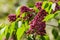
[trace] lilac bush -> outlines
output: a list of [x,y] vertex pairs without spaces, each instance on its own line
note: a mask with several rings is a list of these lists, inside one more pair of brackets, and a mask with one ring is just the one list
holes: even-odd
[[[51,19],[51,18],[55,18],[56,15],[58,15],[55,12],[57,12],[58,10],[60,10],[60,5],[58,5],[58,3],[55,3],[56,5],[55,5],[55,9],[52,9],[52,6],[51,5],[55,4],[52,2],[52,3],[51,2],[48,2],[48,1],[46,2],[46,1],[43,2],[44,1],[36,2],[34,7],[28,7],[28,6],[25,6],[24,5],[19,7],[18,12],[17,13],[18,15],[15,14],[10,14],[8,15],[8,20],[9,20],[9,22],[11,22],[11,24],[6,27],[6,31],[4,31],[4,35],[7,37],[5,39],[7,39],[7,40],[12,40],[13,39],[13,40],[21,40],[21,39],[24,36],[27,40],[37,40],[38,39],[38,40],[49,40],[49,38],[47,36],[48,36],[47,32],[46,32],[46,26],[47,25],[46,22],[47,22],[47,20]],[[54,34],[55,40],[58,35],[58,33],[57,30],[54,29],[52,32]],[[19,26],[19,21],[22,24]],[[46,3],[48,4],[47,7],[46,7]],[[50,10],[51,8],[52,10]],[[47,9],[48,11],[46,11]],[[49,13],[51,11],[51,13]],[[45,5],[44,5],[45,2]],[[53,25],[53,26],[56,27]],[[8,33],[9,33],[9,36]],[[42,7],[42,6],[44,6]],[[35,7],[35,9],[34,8]],[[54,13],[52,14],[52,13]],[[10,27],[10,26],[12,26]],[[1,35],[1,36],[3,36]],[[51,4],[50,3],[51,3]],[[46,8],[45,8],[46,7]],[[38,9],[38,10],[37,9]],[[49,9],[49,10],[48,9]],[[36,11],[37,11],[37,12]],[[45,19],[45,20],[44,19]],[[59,20],[58,20],[59,21]],[[7,36],[8,35],[8,36]]]

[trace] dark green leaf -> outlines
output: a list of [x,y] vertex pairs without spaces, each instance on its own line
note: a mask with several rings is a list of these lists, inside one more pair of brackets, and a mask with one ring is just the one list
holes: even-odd
[[58,33],[57,29],[54,28],[52,31],[52,33],[55,39],[58,37]]
[[32,40],[32,39],[29,35],[27,39],[28,40]]
[[18,22],[15,22],[15,27],[14,28],[17,32],[18,26]]
[[40,39],[41,40],[50,40],[48,35],[43,35],[45,36],[41,36]]
[[41,40],[45,40],[44,36],[41,36]]
[[6,38],[8,40],[10,35],[10,33],[7,33]]
[[59,35],[56,39],[56,40],[60,40],[60,36]]
[[48,7],[49,5],[47,2],[44,7],[44,9]]

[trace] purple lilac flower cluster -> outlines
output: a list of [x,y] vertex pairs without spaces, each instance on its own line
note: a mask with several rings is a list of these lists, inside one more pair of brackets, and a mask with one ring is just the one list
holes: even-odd
[[[30,12],[34,12],[33,8],[29,8],[25,6],[24,6],[20,7],[20,9],[21,13],[20,13],[19,17],[22,18],[21,15],[25,12],[29,12],[25,14],[28,14],[22,19],[24,20],[29,19],[34,15],[32,14],[33,13],[29,14]],[[17,19],[15,14],[9,14],[8,16],[8,20],[12,22],[16,20]]]
[[24,19],[22,20],[30,20],[30,18],[34,15],[32,13],[34,12],[33,8],[29,8],[25,6],[22,6],[20,9],[21,12],[20,17],[21,19],[22,17],[22,15],[25,11],[26,16],[22,18]]
[[43,7],[41,7],[43,3],[41,0],[40,2],[36,2],[35,5],[40,11],[42,8]]
[[20,9],[20,10],[22,13],[27,12],[33,11],[33,9],[31,8],[26,7],[28,6],[22,6]]
[[48,13],[44,10],[39,10],[41,11],[37,13],[37,14],[31,22],[30,24],[30,28],[27,32],[28,34],[33,33],[39,34],[40,35],[44,35],[46,33],[45,28],[46,26],[45,21],[42,21],[47,14]]
[[8,20],[12,22],[16,20],[16,15],[14,14],[9,14],[8,16]]

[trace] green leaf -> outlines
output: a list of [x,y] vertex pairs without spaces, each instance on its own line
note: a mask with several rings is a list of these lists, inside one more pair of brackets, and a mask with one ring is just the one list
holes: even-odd
[[49,5],[47,2],[44,7],[44,9],[48,7]]
[[25,23],[25,29],[26,31],[30,28],[28,20],[26,20]]
[[60,10],[59,10],[55,12],[55,14],[58,13],[60,13]]
[[58,28],[60,31],[60,23],[58,23]]
[[28,0],[27,3],[28,6],[32,8],[33,6],[34,8],[35,1],[33,0]]
[[3,27],[4,29],[5,24],[0,24],[0,31]]
[[6,28],[7,27],[5,27],[0,30],[0,34],[1,36],[4,32]]
[[0,40],[2,40],[5,35],[6,37],[5,33],[7,25],[5,25],[5,27],[0,30]]
[[16,21],[15,23],[14,30],[17,31],[18,27],[18,22]]
[[6,38],[8,40],[10,35],[10,33],[7,33]]
[[9,30],[10,25],[6,25],[6,28],[4,33],[5,35],[6,36]]
[[43,21],[47,21],[51,20],[54,16],[54,14],[50,14],[48,15],[47,15]]
[[45,36],[41,36],[40,39],[43,40],[50,40],[48,35],[43,35]]
[[45,11],[46,9],[46,13],[47,11],[49,15],[50,14],[52,10],[51,5],[52,7],[52,2],[44,1],[42,7]]
[[33,8],[36,12],[37,14],[39,11],[39,9],[35,7]]
[[26,16],[26,12],[25,12],[20,16],[25,17]]
[[15,24],[15,22],[13,22],[13,24],[12,22],[9,30],[10,34],[10,36],[11,36],[14,30]]
[[46,1],[44,1],[42,5],[42,8],[45,9],[49,6],[48,2]]
[[40,38],[41,40],[45,40],[44,36],[40,36],[42,37]]
[[54,14],[54,18],[59,20],[60,19],[59,15],[60,17],[60,11],[56,11]]
[[52,33],[55,39],[58,37],[58,30],[54,28],[52,29]]
[[20,6],[16,9],[16,13],[17,17],[19,16],[20,12]]
[[51,6],[52,8],[52,2],[49,2],[48,11],[46,11],[50,14],[52,10]]
[[29,40],[33,40],[32,39],[29,35],[27,39]]
[[45,40],[50,40],[48,35],[43,36],[45,37]]
[[23,35],[25,31],[25,27],[23,23],[22,26],[19,28],[18,29],[16,33],[17,37],[17,40],[21,40],[21,38]]
[[60,5],[60,1],[58,1],[59,6]]
[[17,22],[21,20],[20,18],[17,18],[16,21]]
[[56,40],[60,40],[60,36],[59,35],[56,39]]

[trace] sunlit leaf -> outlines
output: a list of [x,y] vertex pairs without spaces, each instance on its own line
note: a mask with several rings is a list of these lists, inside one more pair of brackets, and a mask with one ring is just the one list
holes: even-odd
[[60,1],[58,1],[59,6],[60,5]]
[[54,14],[50,14],[48,15],[47,15],[43,21],[47,21],[51,20],[54,16]]
[[39,11],[39,9],[35,7],[34,6],[34,10],[36,11],[37,14]]
[[16,15],[19,16],[20,12],[20,5],[16,10]]
[[10,32],[10,36],[11,36],[14,30],[15,24],[15,22],[13,22],[10,27],[9,32]]
[[20,40],[24,33],[25,29],[24,23],[17,31],[16,33],[17,37],[17,40]]
[[8,32],[5,32],[7,28],[7,25],[5,25],[4,28],[3,27],[0,31],[0,40],[2,40],[5,35],[6,37],[6,33]]
[[40,39],[41,40],[50,40],[48,35],[43,35],[45,36],[41,36]]
[[45,37],[45,40],[50,40],[48,35],[43,36]]
[[0,34],[3,34],[6,28],[5,26],[4,29],[3,27],[0,31]]
[[48,7],[49,5],[47,2],[44,7],[44,9]]
[[26,20],[25,23],[25,30],[27,31],[30,27],[28,20]]
[[0,31],[3,27],[4,29],[5,24],[0,24]]
[[[47,8],[49,4],[48,3],[47,1],[44,1],[42,5],[42,8],[45,9]],[[46,5],[47,5],[47,6],[46,7]]]
[[9,30],[9,27],[11,26],[7,25],[6,24],[6,28],[4,33],[5,35],[6,36]]
[[46,13],[47,11],[49,15],[50,14],[52,10],[51,8],[52,4],[52,2],[50,2],[44,1],[42,7],[42,8],[46,10]]
[[26,15],[26,13],[25,12],[20,16],[25,17]]

